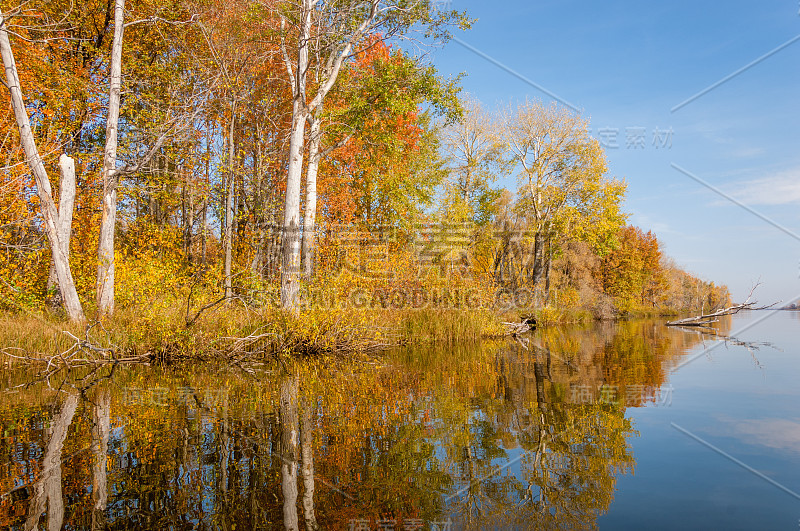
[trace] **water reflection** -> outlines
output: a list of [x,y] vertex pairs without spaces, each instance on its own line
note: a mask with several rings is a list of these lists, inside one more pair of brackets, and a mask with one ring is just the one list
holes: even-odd
[[78,397],[74,394],[68,394],[59,411],[52,419],[49,429],[49,439],[47,443],[41,470],[36,481],[33,485],[30,506],[24,528],[28,530],[36,529],[40,518],[46,510],[48,515],[47,524],[48,530],[60,530],[64,517],[64,504],[62,496],[62,471],[61,467],[62,451],[69,427],[71,423],[78,405]]
[[77,375],[58,392],[56,382],[16,388],[31,376],[22,372],[4,372],[3,433],[0,442],[0,526],[21,529],[73,527],[99,529],[372,529],[516,528],[590,528],[612,502],[618,475],[633,472],[634,460],[629,439],[636,434],[625,414],[628,407],[657,406],[669,369],[705,337],[695,332],[668,329],[656,323],[631,322],[567,330],[541,330],[527,342],[489,343],[474,347],[417,349],[394,352],[375,365],[300,365],[288,376],[278,367],[260,368],[254,378],[232,368],[118,369],[111,379]]
[[107,452],[110,430],[111,396],[107,389],[102,389],[95,397],[95,402],[93,408],[93,420],[91,433],[92,439],[93,466],[92,497],[93,506],[91,530],[103,529],[105,525],[105,510],[107,506],[108,495],[107,480]]

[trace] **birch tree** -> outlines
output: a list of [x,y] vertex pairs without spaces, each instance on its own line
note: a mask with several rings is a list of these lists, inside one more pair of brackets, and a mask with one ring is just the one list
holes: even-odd
[[84,321],[84,315],[71,272],[68,249],[62,244],[59,235],[59,215],[52,194],[50,180],[39,152],[31,128],[21,89],[18,71],[9,39],[7,21],[4,13],[0,10],[0,48],[6,76],[6,84],[10,93],[12,106],[25,156],[35,179],[44,226],[52,254],[52,260],[63,304],[69,318],[74,321]]
[[508,110],[504,118],[504,136],[507,148],[518,171],[519,197],[516,208],[529,220],[528,225],[533,232],[533,253],[528,266],[528,279],[535,287],[545,274],[545,250],[553,233],[556,218],[569,203],[581,199],[581,192],[588,181],[601,179],[606,170],[605,160],[598,143],[588,135],[588,122],[572,112],[554,104],[546,106],[539,102],[526,102],[513,111]]
[[109,97],[106,131],[106,139],[102,174],[103,190],[102,214],[98,250],[97,301],[99,315],[110,315],[114,309],[114,276],[115,272],[114,247],[117,205],[117,196],[118,178],[116,165],[117,159],[118,133],[121,87],[122,44],[124,29],[124,12],[125,0],[114,0],[114,34],[112,46]]
[[[59,159],[60,179],[60,183],[57,230],[59,237],[59,244],[65,256],[69,256],[69,245],[71,237],[71,231],[76,189],[75,164],[73,159],[65,154],[62,154]],[[48,279],[48,293],[59,284],[54,264],[52,262]],[[62,305],[64,300],[59,297],[58,301],[54,301],[55,305]]]
[[306,279],[310,279],[313,272],[314,253],[316,237],[317,185],[318,172],[323,153],[321,149],[322,131],[319,113],[314,113],[310,119],[309,159],[306,177],[306,189],[301,258],[303,274]]
[[[346,61],[350,58],[367,36],[379,34],[384,40],[407,35],[416,24],[424,27],[427,34],[442,38],[441,26],[457,18],[457,13],[437,13],[429,1],[415,0],[292,0],[278,3],[281,23],[281,49],[292,94],[292,119],[289,148],[282,245],[281,302],[283,307],[293,311],[299,311],[299,284],[301,268],[300,197],[306,138],[305,129],[308,122],[333,88]],[[313,56],[318,61],[318,75],[313,86],[309,86],[309,74]],[[312,176],[311,191],[315,190],[318,159],[314,159],[309,172]],[[307,208],[316,209],[316,201],[307,202]],[[312,223],[316,213],[311,211],[307,217]],[[303,227],[311,235],[314,231],[313,227]]]
[[[129,112],[126,117],[127,160],[118,161],[120,111],[122,100],[121,96],[124,29],[129,26],[142,25],[153,27],[160,24],[175,28],[195,23],[197,15],[183,10],[184,20],[175,20],[175,13],[169,13],[170,19],[161,18],[160,8],[166,8],[157,2],[135,6],[147,17],[125,23],[125,0],[113,0],[114,28],[109,71],[109,90],[102,172],[103,189],[102,212],[98,250],[97,290],[96,297],[99,315],[109,316],[114,312],[115,272],[115,258],[114,254],[117,213],[117,194],[121,178],[137,173],[146,168],[168,142],[192,129],[196,120],[204,110],[207,100],[219,78],[211,76],[199,83],[192,71],[173,80],[174,84],[160,97],[152,97],[150,113],[156,108],[163,113],[157,123],[148,123],[144,129]],[[151,54],[151,67],[160,53],[180,63],[180,46],[186,42],[173,43],[163,36],[166,52],[156,44]],[[145,67],[134,75],[135,92],[140,96],[153,81]],[[173,37],[180,38],[176,33]]]
[[480,222],[487,222],[489,206],[499,197],[499,193],[490,186],[506,172],[502,142],[495,119],[483,109],[477,100],[467,99],[463,102],[464,112],[461,120],[442,129],[442,145],[448,158],[450,174],[448,185],[448,203],[458,211],[463,211],[464,217]]

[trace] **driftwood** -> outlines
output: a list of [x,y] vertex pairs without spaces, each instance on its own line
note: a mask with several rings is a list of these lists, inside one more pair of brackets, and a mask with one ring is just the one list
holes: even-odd
[[757,301],[751,301],[753,293],[759,284],[756,284],[751,290],[745,302],[731,306],[727,308],[720,309],[708,314],[704,314],[693,317],[686,318],[668,322],[665,324],[669,326],[700,327],[708,327],[712,324],[718,322],[720,316],[732,315],[744,310],[762,310],[772,308],[776,303],[765,306],[757,306]]
[[510,322],[503,322],[502,324],[506,327],[507,335],[515,336],[523,334],[532,330],[533,328],[526,322],[518,322],[514,323]]
[[[122,349],[116,345],[105,346],[95,343],[90,334],[95,327],[99,327],[108,334],[98,320],[86,326],[84,340],[67,331],[61,331],[75,342],[64,351],[55,354],[31,353],[17,347],[10,347],[0,348],[0,352],[11,358],[31,364],[45,365],[43,372],[48,378],[62,370],[69,370],[81,367],[99,367],[110,364],[124,364],[149,363],[152,359],[152,353],[148,352],[144,354],[129,353],[127,357]],[[18,354],[12,354],[12,350],[18,352]]]

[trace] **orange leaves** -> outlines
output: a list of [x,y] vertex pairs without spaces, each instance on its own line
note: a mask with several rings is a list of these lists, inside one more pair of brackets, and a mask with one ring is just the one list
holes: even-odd
[[627,226],[618,232],[619,247],[608,254],[603,260],[600,272],[601,280],[606,293],[615,297],[621,310],[628,311],[640,306],[656,306],[665,282],[664,272],[661,265],[662,251],[655,235],[650,230],[646,233],[637,227]]

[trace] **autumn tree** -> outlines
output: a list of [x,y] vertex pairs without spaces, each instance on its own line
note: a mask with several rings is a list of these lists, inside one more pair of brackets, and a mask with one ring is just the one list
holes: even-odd
[[529,222],[529,228],[533,235],[533,248],[528,277],[533,286],[538,285],[545,272],[545,249],[554,232],[556,219],[570,202],[578,203],[588,184],[601,180],[607,170],[605,156],[598,142],[589,136],[588,122],[569,110],[554,104],[548,105],[527,101],[514,111],[508,110],[504,117],[504,135],[508,151],[517,169],[517,179],[519,187],[517,206]]
[[[110,315],[114,310],[115,240],[117,209],[117,191],[122,177],[135,175],[148,167],[153,159],[159,157],[167,144],[193,128],[196,120],[205,108],[205,102],[218,76],[204,76],[199,64],[189,61],[199,40],[195,22],[198,15],[192,11],[192,5],[178,2],[144,2],[136,4],[130,21],[125,22],[126,13],[124,0],[114,0],[114,31],[108,67],[109,90],[102,175],[103,187],[103,206],[98,248],[97,303],[99,315]],[[122,97],[122,76],[123,62],[130,71],[126,80],[136,89],[126,97]],[[134,32],[127,53],[123,48],[123,33],[130,26],[128,33]],[[121,161],[118,152],[120,136],[124,138],[125,150]]]
[[602,261],[600,274],[605,292],[614,297],[621,311],[629,311],[635,307],[644,305],[655,306],[665,285],[665,278],[661,267],[662,253],[658,240],[652,232],[644,232],[637,227],[626,226],[618,234],[618,248],[610,252]]
[[468,97],[463,101],[464,111],[463,116],[457,122],[444,126],[441,133],[443,150],[446,157],[449,174],[444,191],[445,208],[453,213],[449,216],[452,220],[453,216],[483,224],[489,220],[494,202],[499,196],[499,191],[491,186],[499,179],[506,174],[508,165],[505,160],[499,128],[494,117],[481,107],[481,103]]
[[335,149],[331,154],[321,178],[321,195],[326,215],[332,221],[362,223],[366,228],[395,227],[410,228],[419,217],[421,209],[430,204],[436,187],[444,175],[437,151],[439,143],[430,115],[440,116],[442,120],[455,119],[460,113],[457,79],[441,80],[432,67],[418,64],[413,58],[375,38],[373,44],[357,55],[344,73],[341,88],[332,95],[326,117],[329,123],[327,137]]
[[27,109],[23,97],[19,75],[9,37],[9,21],[4,13],[0,11],[0,51],[5,69],[7,87],[10,93],[12,106],[16,120],[20,140],[27,160],[35,179],[45,231],[50,245],[53,263],[63,304],[71,320],[79,321],[84,319],[82,307],[75,286],[69,262],[68,246],[63,245],[59,229],[60,219],[51,189],[51,184],[32,131]]
[[125,0],[114,0],[114,34],[110,62],[109,93],[106,128],[106,137],[103,161],[102,179],[103,183],[102,215],[98,251],[97,306],[100,315],[113,314],[114,304],[114,238],[116,227],[117,201],[117,161],[118,131],[121,91],[121,79],[122,41],[124,32]]
[[[283,257],[281,280],[281,302],[283,307],[296,312],[299,302],[300,244],[300,193],[305,147],[305,128],[307,123],[335,85],[345,62],[357,51],[357,46],[369,35],[381,34],[387,39],[405,36],[416,27],[423,27],[427,33],[441,36],[445,25],[461,17],[455,13],[440,13],[427,2],[399,0],[369,0],[351,1],[287,0],[278,3],[281,20],[281,48],[292,93],[293,108],[288,161],[284,222]],[[310,86],[308,76],[312,59],[321,65],[314,86]]]

